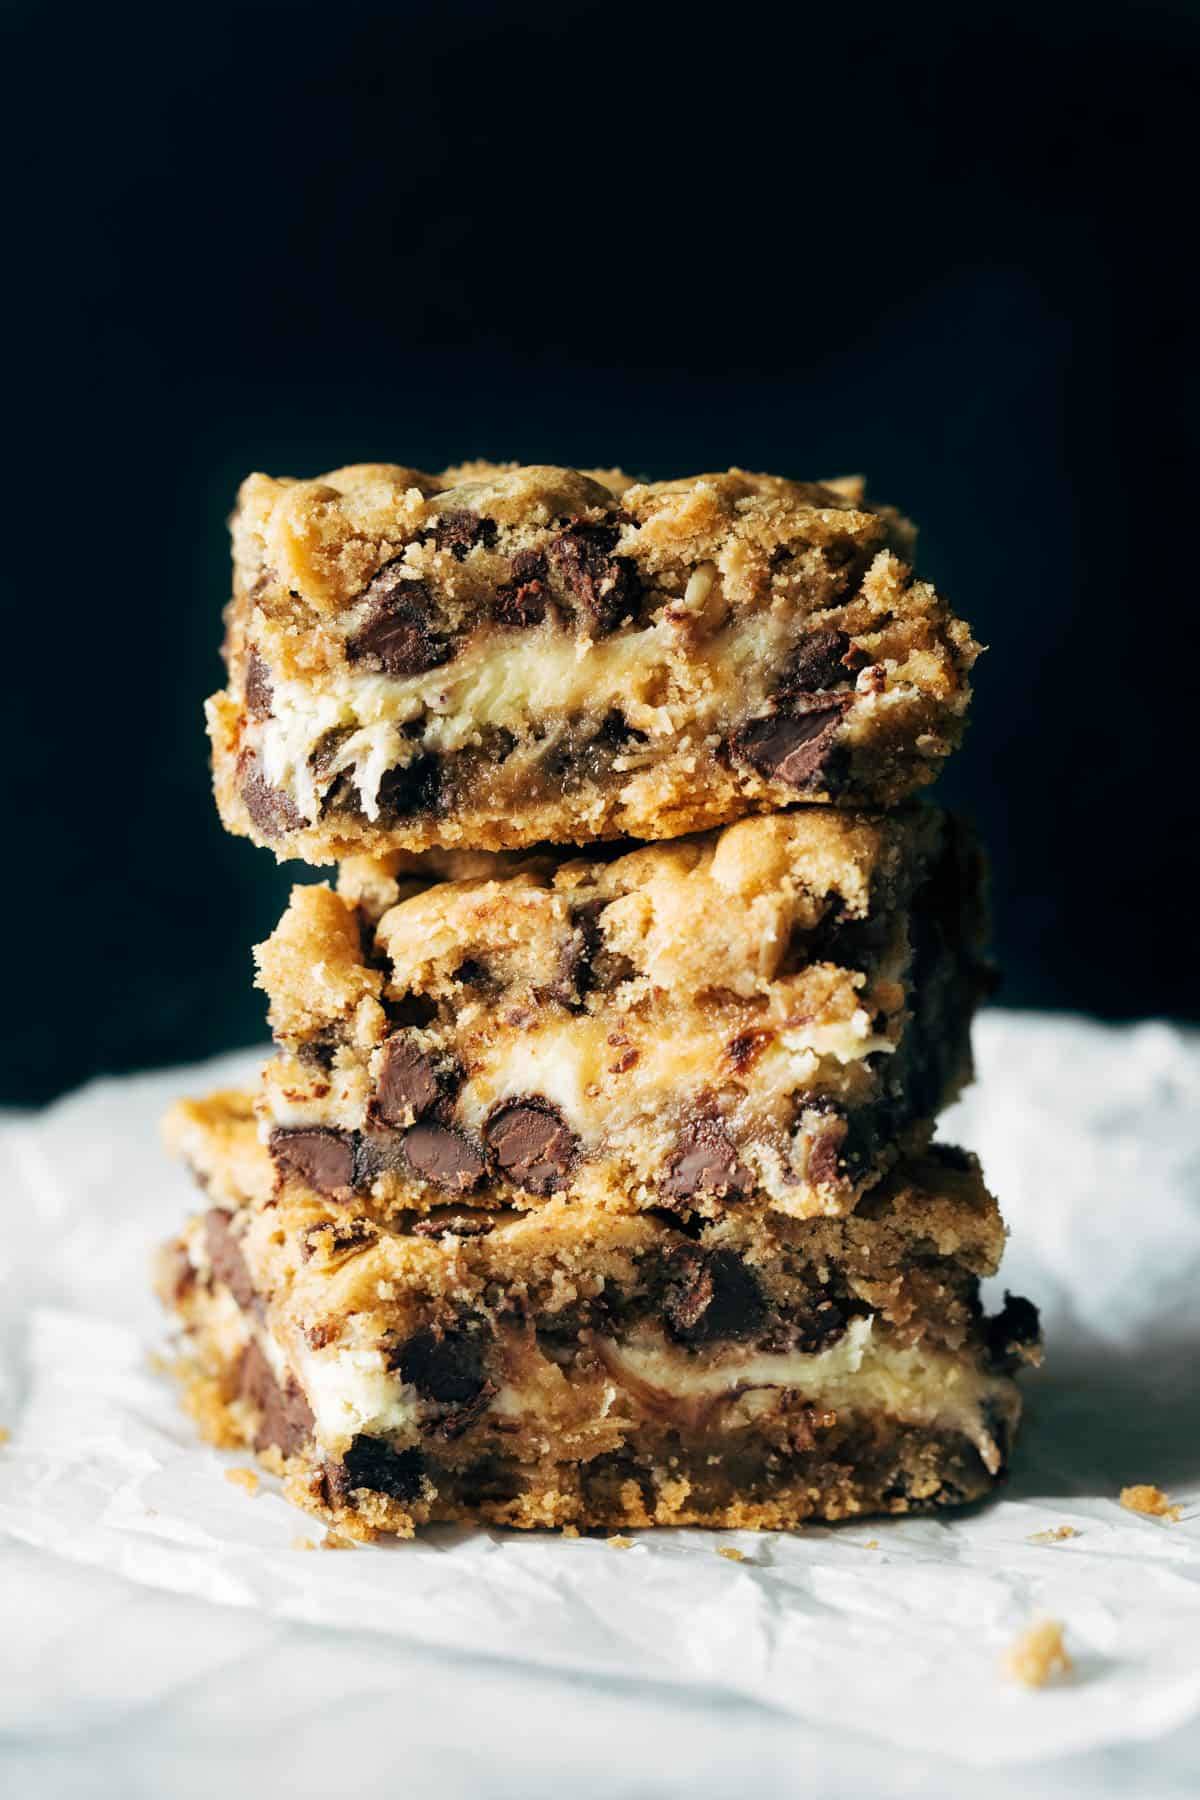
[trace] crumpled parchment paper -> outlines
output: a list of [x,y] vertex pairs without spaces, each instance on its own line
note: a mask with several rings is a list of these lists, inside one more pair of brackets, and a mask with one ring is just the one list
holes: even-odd
[[[1161,1736],[1200,1718],[1200,1038],[1161,1024],[1112,1029],[1083,1020],[991,1011],[977,1028],[979,1081],[940,1132],[979,1151],[1013,1232],[1001,1282],[1042,1305],[1049,1344],[1046,1368],[1025,1380],[1027,1415],[1012,1477],[997,1501],[961,1516],[871,1521],[793,1534],[643,1532],[627,1550],[594,1540],[437,1528],[410,1544],[304,1554],[294,1542],[322,1537],[320,1525],[285,1504],[268,1476],[254,1498],[223,1477],[248,1459],[201,1446],[152,1358],[167,1332],[146,1280],[149,1251],[198,1202],[194,1188],[160,1151],[156,1120],[171,1098],[248,1076],[259,1059],[246,1054],[200,1068],[97,1083],[43,1113],[0,1121],[6,1225],[0,1240],[0,1422],[12,1435],[0,1451],[0,1540],[40,1551],[44,1582],[15,1583],[24,1607],[61,1589],[67,1564],[256,1614],[276,1659],[341,1653],[340,1669],[402,1667],[454,1726],[474,1706],[527,1732],[564,1731],[583,1697],[595,1718],[626,1695],[630,1740],[612,1748],[617,1761],[642,1731],[655,1767],[690,1768],[705,1729],[724,1716],[732,1745],[756,1708],[769,1743],[786,1722],[819,1730],[821,1742],[903,1752],[912,1770],[948,1756],[989,1771]],[[1031,1694],[998,1673],[1004,1648],[1035,1617],[1062,1619],[1076,1668],[1069,1679]],[[1184,1507],[1177,1524],[1133,1515],[1117,1504],[1122,1485],[1156,1482]],[[122,1658],[133,1683],[148,1679],[135,1653],[120,1652],[104,1681],[120,1697]],[[491,1785],[476,1769],[462,1792],[509,1793],[498,1748]],[[575,1792],[613,1792],[596,1768],[575,1776]],[[1079,1534],[1051,1545],[1030,1540],[1058,1524]],[[511,1792],[542,1791],[528,1770]],[[443,1770],[439,1791],[461,1791]]]

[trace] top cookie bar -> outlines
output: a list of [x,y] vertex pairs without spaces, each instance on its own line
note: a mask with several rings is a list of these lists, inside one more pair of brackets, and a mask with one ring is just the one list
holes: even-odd
[[249,477],[233,520],[235,586],[227,633],[228,688],[208,704],[218,802],[226,826],[286,856],[324,864],[352,854],[462,847],[490,850],[621,837],[666,838],[803,801],[889,807],[928,783],[961,735],[976,646],[968,628],[908,566],[913,532],[892,510],[866,505],[858,482],[804,483],[739,471],[636,484],[617,473],[475,464],[433,475],[390,465],[354,465],[309,482]]

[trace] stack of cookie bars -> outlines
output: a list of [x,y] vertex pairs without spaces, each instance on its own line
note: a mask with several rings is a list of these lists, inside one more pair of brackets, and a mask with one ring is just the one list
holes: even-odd
[[973,1157],[931,1142],[934,1119],[970,1076],[970,1017],[988,986],[979,852],[962,825],[914,797],[960,739],[977,648],[967,627],[911,569],[912,529],[850,481],[814,485],[740,472],[637,484],[616,472],[470,464],[437,476],[389,465],[350,466],[313,481],[247,480],[234,518],[235,586],[227,633],[228,688],[209,704],[217,796],[226,826],[283,856],[337,866],[336,885],[302,885],[256,960],[278,1051],[255,1088],[176,1106],[167,1135],[206,1191],[206,1206],[159,1258],[159,1291],[182,1325],[187,1402],[213,1441],[253,1447],[299,1502],[354,1537],[452,1519],[573,1528],[682,1524],[767,1527],[972,1501],[1003,1474],[1019,1412],[1014,1370],[1038,1356],[1037,1311],[1021,1299],[986,1317],[978,1283],[998,1269],[1005,1229]]

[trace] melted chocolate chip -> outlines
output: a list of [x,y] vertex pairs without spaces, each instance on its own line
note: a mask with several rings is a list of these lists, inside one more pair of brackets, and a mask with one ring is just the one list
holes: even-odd
[[597,633],[605,634],[616,628],[624,618],[637,615],[642,590],[635,563],[629,559],[611,554],[620,534],[619,527],[610,525],[586,525],[570,528],[551,541],[547,549],[547,558],[559,585],[586,616]]
[[326,1474],[335,1501],[344,1503],[355,1489],[364,1488],[381,1493],[402,1502],[414,1500],[421,1491],[424,1462],[421,1452],[417,1447],[397,1451],[382,1439],[361,1435],[354,1439],[341,1464],[328,1465]]
[[241,797],[252,822],[262,835],[270,839],[279,838],[304,826],[306,821],[287,794],[267,782],[261,771],[256,752],[246,750],[238,760],[238,774]]
[[678,1201],[702,1194],[716,1197],[743,1198],[753,1187],[753,1175],[739,1160],[733,1145],[720,1125],[714,1121],[701,1119],[687,1124],[680,1132],[674,1158],[669,1166],[665,1186],[666,1192]]
[[831,628],[820,628],[808,634],[797,645],[781,685],[787,692],[812,693],[827,689],[847,680],[849,672],[844,661],[850,648],[850,640],[845,632]]
[[548,601],[546,558],[539,552],[527,550],[518,553],[513,559],[510,582],[497,590],[492,609],[497,624],[518,628],[531,628],[545,619]]
[[277,1128],[270,1135],[270,1152],[282,1177],[297,1179],[324,1195],[341,1196],[351,1191],[354,1185],[355,1146],[352,1133],[315,1127],[292,1129]]
[[400,1127],[412,1125],[438,1101],[441,1087],[432,1058],[407,1036],[397,1034],[388,1039],[384,1047],[375,1094],[375,1105],[379,1115],[387,1124]]
[[493,1115],[485,1130],[485,1137],[500,1173],[517,1186],[543,1197],[564,1187],[579,1148],[578,1141],[566,1126],[557,1110],[542,1098],[536,1096],[505,1104]]
[[663,1311],[671,1336],[692,1346],[722,1339],[738,1340],[750,1338],[760,1331],[768,1315],[767,1303],[757,1278],[738,1254],[730,1250],[707,1251],[690,1243],[678,1246],[667,1259],[671,1278],[664,1298]]
[[471,549],[480,544],[489,549],[495,546],[498,528],[495,521],[478,515],[466,508],[446,510],[438,516],[433,532],[435,542],[439,549],[448,551],[459,562],[463,561]]
[[259,1346],[252,1342],[243,1353],[238,1371],[239,1395],[261,1415],[253,1446],[258,1452],[274,1446],[286,1456],[294,1455],[311,1437],[315,1421],[311,1410],[301,1390],[291,1377],[282,1387]]
[[365,622],[345,646],[348,660],[395,677],[411,676],[441,665],[453,655],[453,646],[430,628],[431,599],[425,584],[412,578],[399,564],[390,564],[380,571],[367,589],[364,598],[367,604]]
[[261,720],[269,719],[272,715],[273,699],[273,689],[268,666],[264,660],[256,651],[252,651],[247,661],[243,689],[244,706],[251,717]]
[[398,1369],[404,1381],[413,1385],[423,1397],[443,1405],[461,1406],[475,1399],[484,1385],[482,1348],[478,1337],[464,1331],[449,1331],[439,1334],[430,1329],[418,1333],[401,1346],[390,1366]]
[[437,1186],[460,1192],[467,1192],[478,1186],[485,1172],[484,1158],[476,1146],[463,1133],[446,1126],[427,1122],[417,1124],[405,1134],[403,1141],[404,1155],[411,1169],[419,1176]]
[[212,1208],[204,1216],[205,1241],[214,1277],[228,1289],[239,1308],[245,1310],[251,1307],[257,1296],[254,1282],[238,1241],[230,1229],[233,1215],[228,1209]]
[[788,715],[781,714],[753,722],[737,733],[731,743],[733,754],[753,767],[764,779],[778,781],[799,790],[818,786],[831,759],[845,708],[843,701],[834,704],[817,706]]
[[378,791],[378,803],[381,815],[386,820],[394,820],[437,810],[441,785],[441,772],[438,757],[422,752],[405,765],[389,769],[381,778]]
[[807,1156],[806,1177],[810,1184],[820,1186],[837,1184],[842,1176],[843,1156],[848,1127],[845,1117],[831,1108],[827,1116],[812,1138]]

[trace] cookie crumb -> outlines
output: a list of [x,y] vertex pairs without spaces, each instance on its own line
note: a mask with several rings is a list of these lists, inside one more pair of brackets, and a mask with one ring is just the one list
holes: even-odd
[[300,1551],[311,1551],[316,1550],[317,1546],[313,1539],[306,1536],[297,1536],[292,1539],[290,1546],[293,1550]]
[[866,1541],[864,1546],[866,1549],[873,1550],[880,1548],[880,1541],[876,1537]]
[[1008,1678],[1030,1688],[1040,1688],[1057,1676],[1066,1676],[1074,1666],[1065,1646],[1063,1623],[1052,1619],[1044,1619],[1033,1624],[1010,1645],[1003,1659],[1002,1670]]
[[746,1560],[745,1554],[736,1548],[728,1546],[721,1546],[716,1550],[719,1556],[733,1562],[740,1563]]
[[1163,1518],[1171,1522],[1177,1522],[1182,1516],[1182,1506],[1170,1503],[1167,1495],[1154,1484],[1135,1484],[1122,1488],[1120,1495],[1120,1503],[1125,1509],[1146,1516]]
[[580,1534],[579,1528],[573,1524],[566,1524],[561,1527],[561,1536],[567,1538],[578,1538]]
[[327,1530],[324,1536],[320,1541],[319,1547],[324,1550],[341,1550],[357,1548],[357,1540],[333,1530]]
[[260,1482],[258,1474],[253,1469],[246,1467],[236,1467],[224,1470],[224,1478],[230,1483],[241,1488],[248,1494],[254,1496],[259,1490]]
[[11,1431],[6,1427],[0,1426],[0,1447],[11,1441]]
[[1068,1525],[1059,1525],[1044,1529],[1029,1536],[1027,1541],[1032,1544],[1042,1545],[1055,1543],[1072,1539],[1081,1535],[1075,1527]]
[[615,1536],[606,1540],[608,1547],[616,1549],[625,1550],[633,1547],[635,1541],[629,1537],[619,1536]]

